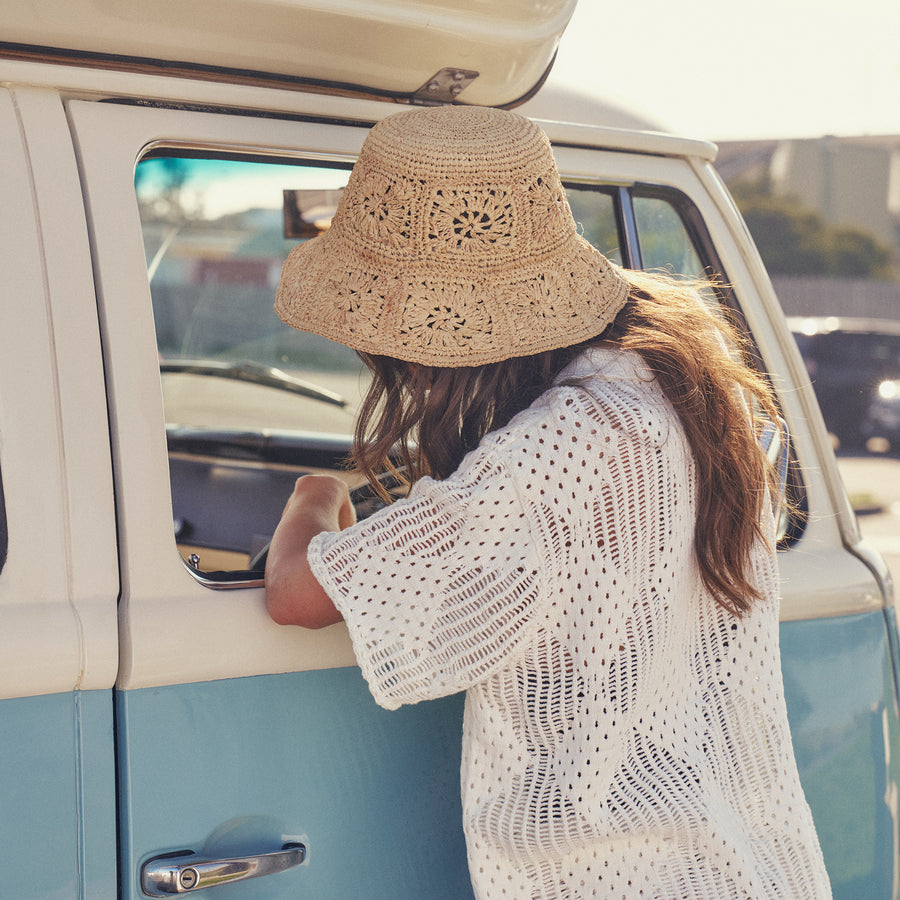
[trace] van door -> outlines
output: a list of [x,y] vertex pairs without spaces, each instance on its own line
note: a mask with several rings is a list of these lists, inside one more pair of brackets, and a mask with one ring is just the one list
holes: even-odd
[[[214,884],[222,897],[461,898],[470,895],[459,795],[462,697],[388,714],[375,705],[359,672],[343,624],[318,632],[275,626],[265,612],[260,577],[246,574],[251,558],[270,535],[295,478],[307,470],[341,468],[352,414],[346,396],[358,387],[358,375],[334,347],[290,343],[294,335],[271,312],[280,254],[295,240],[283,238],[284,190],[300,201],[299,235],[322,219],[365,135],[360,128],[74,101],[69,105],[85,186],[93,245],[110,412],[122,587],[119,609],[121,663],[115,691],[122,897],[134,898]],[[232,875],[272,873],[227,886]]]
[[[470,897],[458,797],[461,698],[387,714],[374,706],[357,671],[343,625],[315,633],[276,627],[268,620],[253,559],[274,527],[281,499],[298,473],[339,467],[360,382],[341,349],[296,335],[271,316],[278,260],[289,245],[322,229],[366,131],[363,127],[74,100],[69,105],[86,192],[106,367],[122,586],[116,711],[122,892],[124,897],[142,897],[141,879],[180,879],[183,890],[211,872],[200,863],[291,868],[216,891],[243,897]],[[695,277],[711,269],[735,287],[710,291],[711,301],[728,303],[753,335],[765,369],[779,374],[775,384],[795,442],[794,490],[809,515],[787,535],[780,561],[784,584],[782,658],[795,749],[837,897],[892,896],[896,865],[897,699],[892,653],[896,632],[877,558],[866,552],[844,497],[811,391],[799,386],[803,369],[755,253],[711,171],[686,145],[621,152],[574,146],[563,126],[549,127],[572,204],[588,238],[628,266],[664,266]],[[353,104],[354,118],[381,117],[384,106]]]
[[116,893],[115,815],[112,690],[117,666],[116,598],[118,587],[112,483],[102,366],[88,244],[78,174],[63,106],[54,91],[0,89],[0,294],[3,314],[0,336],[0,631],[4,642],[0,662],[0,895],[24,899],[114,897]]

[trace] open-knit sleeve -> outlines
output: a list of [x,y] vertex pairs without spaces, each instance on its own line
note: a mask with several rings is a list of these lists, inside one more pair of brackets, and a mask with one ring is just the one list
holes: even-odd
[[442,482],[423,477],[413,488],[409,496],[343,532],[318,534],[309,547],[309,559],[313,572],[347,622],[358,662],[376,701],[386,709],[450,694],[472,687],[508,663],[541,624],[541,559],[513,479],[497,455],[483,446],[468,456],[455,474]]

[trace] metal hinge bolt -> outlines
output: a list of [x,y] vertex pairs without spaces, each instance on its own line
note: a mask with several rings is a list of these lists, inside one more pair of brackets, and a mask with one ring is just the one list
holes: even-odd
[[413,95],[412,102],[428,105],[453,102],[463,90],[480,75],[477,71],[450,67],[444,67],[437,72]]

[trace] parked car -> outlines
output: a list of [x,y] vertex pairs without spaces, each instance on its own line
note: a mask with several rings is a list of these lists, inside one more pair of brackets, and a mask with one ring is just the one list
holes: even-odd
[[894,442],[897,436],[896,426],[891,426],[893,398],[889,384],[900,377],[900,321],[881,319],[827,316],[823,317],[791,317],[788,321],[812,382],[827,427],[839,448],[852,449],[863,447],[872,437]]
[[[404,103],[514,104],[541,83],[572,2],[515,3],[274,2],[237,0],[219,15],[195,0],[158,8],[145,3],[44,0],[26,5],[4,0],[0,71],[0,275],[4,308],[0,337],[0,630],[5,640],[0,666],[0,894],[13,898],[139,898],[201,891],[208,897],[429,900],[470,897],[459,800],[460,696],[389,713],[373,704],[342,625],[314,632],[275,626],[267,616],[255,556],[271,534],[292,480],[307,471],[337,471],[359,487],[343,466],[361,381],[358,364],[345,349],[283,327],[272,313],[274,286],[287,247],[324,228],[369,126]],[[890,581],[881,558],[860,538],[807,374],[753,243],[712,166],[716,148],[703,142],[579,123],[544,122],[585,235],[623,265],[720,276],[707,298],[730,309],[772,377],[792,438],[791,491],[806,514],[788,521],[780,556],[783,591],[781,648],[793,743],[837,898],[893,898],[898,876],[898,644]],[[361,515],[376,503],[357,489]]]
[[862,424],[862,430],[867,446],[881,452],[896,451],[900,445],[900,379],[887,379],[880,382],[870,403],[868,404]]

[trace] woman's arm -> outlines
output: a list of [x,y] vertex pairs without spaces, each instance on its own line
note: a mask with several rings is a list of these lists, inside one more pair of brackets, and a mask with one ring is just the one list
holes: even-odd
[[267,610],[274,621],[283,625],[292,624],[310,628],[320,628],[341,621],[342,617],[311,571],[307,559],[307,548],[313,537],[323,531],[339,531],[355,523],[355,513],[347,486],[340,480],[329,475],[307,475],[298,479],[269,547],[265,574]]

